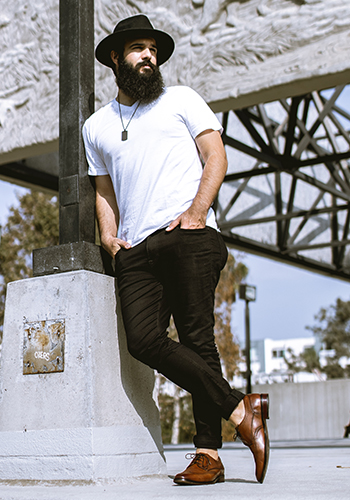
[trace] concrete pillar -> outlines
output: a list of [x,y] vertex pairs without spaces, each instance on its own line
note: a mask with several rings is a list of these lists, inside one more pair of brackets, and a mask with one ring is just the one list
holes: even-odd
[[152,398],[154,375],[152,370],[133,359],[127,351],[125,336],[117,309],[115,281],[112,277],[84,270],[16,281],[8,285],[0,377],[1,390],[0,411],[0,480],[89,481],[93,482],[167,473],[161,439],[158,410]]

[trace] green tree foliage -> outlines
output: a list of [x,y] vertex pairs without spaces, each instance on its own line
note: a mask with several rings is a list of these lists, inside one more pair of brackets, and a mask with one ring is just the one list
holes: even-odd
[[6,287],[7,283],[32,276],[32,253],[33,249],[57,245],[59,237],[58,216],[58,203],[56,197],[36,191],[31,191],[18,198],[20,206],[11,208],[6,225],[1,229],[0,256],[0,331],[2,332],[6,291]]
[[292,349],[288,347],[284,360],[287,366],[289,374],[293,375],[294,374],[299,372],[304,371],[312,373],[320,373],[321,369],[319,357],[314,347],[306,347],[300,355],[296,355]]
[[293,349],[289,348],[288,348],[285,355],[284,356],[284,361],[287,365],[288,371],[290,374],[294,374],[299,372],[302,370],[301,365],[301,361],[299,357],[295,354]]
[[306,371],[311,373],[321,369],[319,358],[319,357],[314,347],[313,346],[311,347],[306,347],[300,356],[302,362],[305,370]]
[[340,363],[340,358],[350,358],[350,301],[344,301],[338,298],[335,305],[325,308],[321,308],[315,319],[319,323],[314,326],[307,328],[320,338],[326,349],[331,351],[331,355],[327,360],[327,364],[322,370],[327,374],[327,378],[342,378],[350,376],[350,367],[349,363],[344,369]]

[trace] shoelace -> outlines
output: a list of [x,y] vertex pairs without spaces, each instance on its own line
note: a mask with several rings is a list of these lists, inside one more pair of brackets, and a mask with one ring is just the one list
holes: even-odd
[[186,460],[187,459],[192,459],[191,465],[193,464],[197,464],[198,466],[199,467],[205,470],[206,470],[211,463],[210,460],[205,454],[199,453],[197,454],[189,453],[185,455]]

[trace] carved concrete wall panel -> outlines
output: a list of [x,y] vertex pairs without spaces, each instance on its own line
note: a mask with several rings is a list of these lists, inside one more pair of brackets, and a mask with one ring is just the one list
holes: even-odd
[[58,0],[33,0],[29,1],[19,0],[12,2],[1,0],[0,5],[0,154],[5,153],[34,144],[53,141],[58,138],[58,62]]
[[[98,23],[96,34],[99,40],[114,27],[115,21],[129,13],[134,14],[141,12],[147,13],[156,26],[171,33],[176,42],[176,54],[163,69],[168,83],[189,85],[196,89],[212,106],[215,111],[221,111],[293,95],[342,83],[348,83],[350,76],[350,2],[343,0],[185,0],[174,2],[170,0],[129,0],[125,2],[98,0],[99,7],[97,11]],[[108,96],[104,71],[99,76],[100,99]],[[309,80],[309,86],[304,80]]]
[[[191,85],[218,111],[242,107],[347,82],[350,77],[350,4],[349,0],[176,0],[95,0],[95,37],[96,43],[112,30],[118,19],[141,12],[148,14],[156,27],[170,32],[176,41],[176,55],[163,67],[167,83]],[[58,0],[18,0],[14,3],[0,0],[0,163],[6,162],[10,152],[17,151],[17,159],[28,156],[28,146],[48,144],[57,149],[58,124]],[[116,89],[111,71],[96,63],[96,107],[100,106],[115,96]]]

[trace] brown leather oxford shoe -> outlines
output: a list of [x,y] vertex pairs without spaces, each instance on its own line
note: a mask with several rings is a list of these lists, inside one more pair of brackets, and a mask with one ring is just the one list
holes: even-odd
[[244,397],[245,415],[241,423],[236,428],[236,432],[244,444],[249,447],[253,454],[256,467],[256,477],[259,482],[263,483],[267,469],[269,458],[269,444],[268,431],[266,421],[269,417],[269,399],[268,394],[249,394]]
[[174,479],[174,482],[180,485],[189,485],[212,484],[219,482],[224,482],[225,478],[224,473],[224,467],[220,459],[216,460],[207,454],[203,453],[199,453],[194,455],[191,454],[192,461],[186,470],[176,475]]

